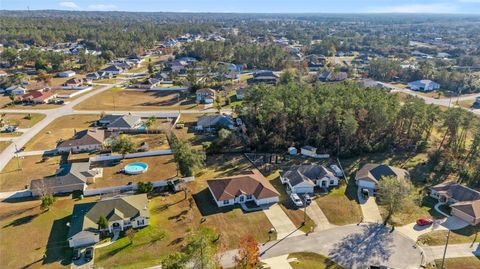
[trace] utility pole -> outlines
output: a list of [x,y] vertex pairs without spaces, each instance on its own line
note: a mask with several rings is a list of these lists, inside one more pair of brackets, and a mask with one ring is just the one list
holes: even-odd
[[446,242],[443,255],[442,262],[440,269],[444,269],[444,265],[446,254],[447,248],[449,241],[450,230],[449,229],[447,234],[446,241]]

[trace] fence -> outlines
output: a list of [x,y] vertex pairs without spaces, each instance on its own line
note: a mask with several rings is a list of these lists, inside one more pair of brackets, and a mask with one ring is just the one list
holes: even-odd
[[110,155],[112,154],[105,155],[101,155],[93,157],[92,156],[89,160],[92,162],[96,162],[112,160],[127,159],[145,157],[156,156],[169,155],[173,154],[171,150],[161,150],[157,151],[141,152],[136,153],[126,154],[125,156],[119,155]]

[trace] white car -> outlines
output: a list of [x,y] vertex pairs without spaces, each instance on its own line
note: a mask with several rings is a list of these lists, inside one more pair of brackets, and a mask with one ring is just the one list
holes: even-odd
[[294,193],[291,193],[290,197],[295,205],[299,207],[303,206],[303,203],[298,194]]
[[334,172],[337,177],[341,177],[345,175],[344,174],[343,172],[337,165],[333,164],[331,166],[330,164],[330,169]]

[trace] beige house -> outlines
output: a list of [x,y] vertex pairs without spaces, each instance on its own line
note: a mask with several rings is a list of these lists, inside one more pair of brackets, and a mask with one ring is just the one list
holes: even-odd
[[58,152],[71,152],[75,153],[84,152],[91,152],[99,150],[102,148],[104,142],[108,135],[104,130],[99,130],[95,129],[93,130],[84,130],[76,133],[74,137],[59,143],[56,148]]
[[358,170],[355,177],[356,184],[359,188],[368,190],[369,194],[374,195],[378,187],[378,183],[385,177],[392,177],[396,178],[400,180],[409,180],[410,176],[408,171],[400,168],[387,165],[381,164],[368,163]]

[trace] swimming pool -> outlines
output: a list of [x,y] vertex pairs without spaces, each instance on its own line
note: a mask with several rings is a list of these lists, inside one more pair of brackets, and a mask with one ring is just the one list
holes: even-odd
[[128,164],[124,168],[124,170],[126,174],[134,175],[143,173],[147,171],[148,169],[148,164],[141,162],[136,162]]

